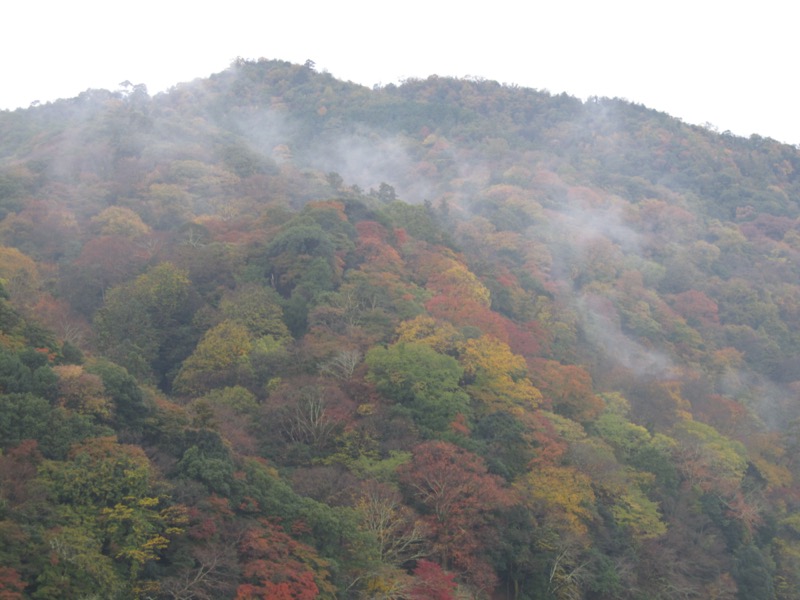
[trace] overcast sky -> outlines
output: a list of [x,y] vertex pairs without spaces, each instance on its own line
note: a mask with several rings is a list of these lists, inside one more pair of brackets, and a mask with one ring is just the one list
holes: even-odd
[[92,0],[14,0],[2,9],[4,25],[0,43],[0,110],[74,96],[89,88],[117,89],[122,80],[146,84],[151,95],[176,84],[226,69],[234,57],[283,59],[300,64],[310,58],[335,77],[371,86],[431,75],[473,76],[585,98],[592,95],[624,98],[697,124],[712,123],[718,130],[746,136],[753,133],[800,145],[797,68],[797,9],[787,0],[762,0],[757,3],[708,0],[675,0],[655,3],[642,0],[574,0],[465,2],[409,0],[394,2],[354,0],[225,1],[143,0],[122,3]]

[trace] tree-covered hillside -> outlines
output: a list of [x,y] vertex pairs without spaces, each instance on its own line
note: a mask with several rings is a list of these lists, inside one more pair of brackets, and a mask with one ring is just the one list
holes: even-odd
[[581,100],[484,81],[432,77],[369,90],[299,64],[237,59],[227,71],[150,98],[144,86],[129,84],[0,116],[0,599],[279,599],[791,600],[800,583],[800,150],[763,138],[719,134],[618,99]]

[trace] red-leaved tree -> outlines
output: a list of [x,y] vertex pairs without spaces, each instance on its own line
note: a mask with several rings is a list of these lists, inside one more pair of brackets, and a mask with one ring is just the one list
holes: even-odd
[[492,544],[490,525],[495,516],[495,512],[514,503],[513,491],[503,487],[502,479],[489,473],[482,458],[466,450],[444,441],[428,441],[414,448],[414,459],[400,469],[400,480],[407,492],[425,514],[432,532],[433,554],[442,567],[460,572],[467,581],[479,588],[491,590],[496,582],[496,575],[485,558],[485,552]]
[[455,576],[456,575],[443,571],[439,565],[433,562],[425,560],[419,560],[414,571],[414,582],[408,591],[408,596],[409,600],[455,600],[454,590],[456,589]]

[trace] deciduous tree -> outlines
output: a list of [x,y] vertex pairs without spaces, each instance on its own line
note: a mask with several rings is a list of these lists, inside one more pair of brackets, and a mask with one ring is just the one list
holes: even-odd
[[497,578],[484,556],[489,540],[485,535],[494,518],[495,511],[511,506],[516,496],[502,484],[502,479],[489,473],[483,460],[470,452],[446,442],[430,441],[415,447],[412,461],[399,469],[400,481],[414,502],[418,504],[427,516],[427,521],[432,530],[433,554],[444,569],[456,568],[468,580],[479,588],[489,590],[493,588]]
[[177,393],[187,395],[199,395],[215,388],[230,386],[248,382],[252,376],[249,355],[253,348],[253,340],[245,326],[234,321],[226,320],[206,332],[191,355],[183,363],[173,383],[173,388]]
[[242,583],[237,590],[236,600],[298,600],[331,599],[335,597],[333,586],[329,583],[328,563],[319,557],[314,549],[290,537],[279,524],[263,519],[244,533],[239,544],[240,559],[242,563],[242,575],[247,583]]
[[376,347],[369,351],[365,359],[369,369],[368,379],[375,384],[379,392],[409,410],[412,416],[421,427],[429,431],[444,431],[458,414],[466,414],[468,410],[468,396],[458,387],[463,371],[455,358],[438,353],[429,346],[416,343],[399,343],[386,348]]
[[480,338],[467,340],[461,359],[469,383],[466,388],[472,397],[482,403],[484,411],[508,410],[512,412],[522,410],[531,410],[539,405],[542,399],[542,394],[528,379],[527,364],[521,356],[514,355],[506,344],[490,336],[481,336]]

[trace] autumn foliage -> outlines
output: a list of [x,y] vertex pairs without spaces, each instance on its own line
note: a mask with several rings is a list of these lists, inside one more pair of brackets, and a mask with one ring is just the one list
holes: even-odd
[[693,598],[795,600],[800,584],[800,262],[800,153],[770,139],[719,134],[621,100],[572,98],[473,78],[431,77],[367,89],[306,65],[237,58],[226,71],[154,95],[133,84],[0,115],[0,599],[106,598],[129,599],[578,600]]

